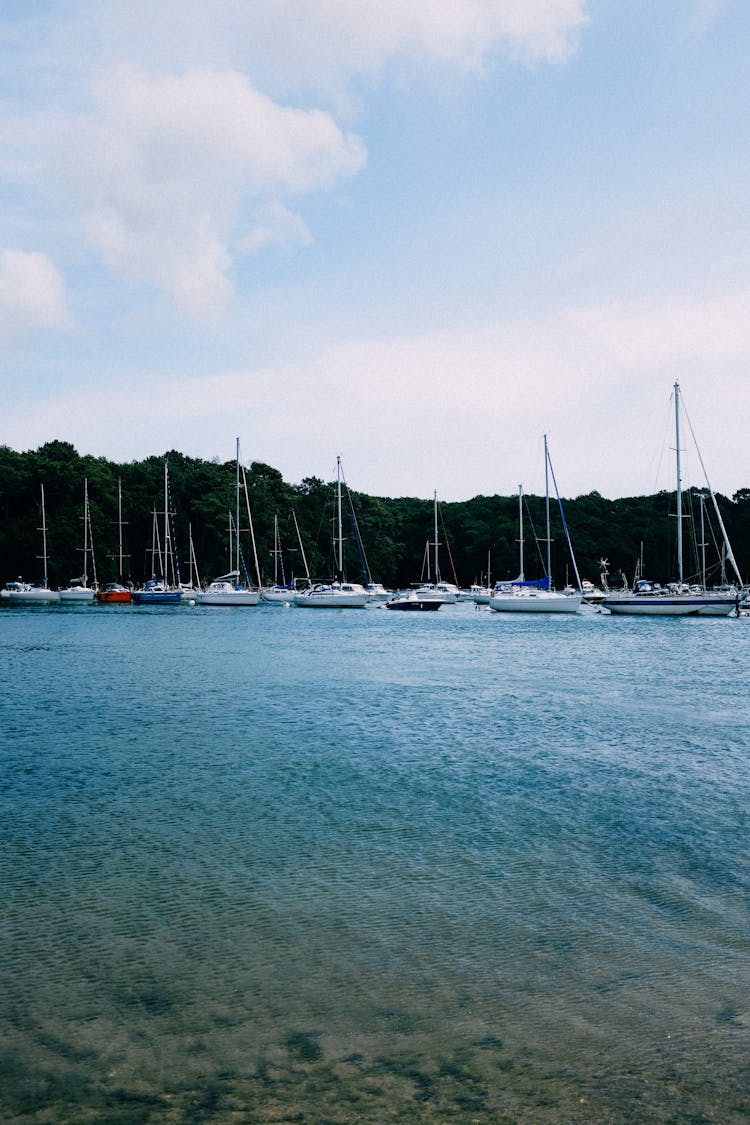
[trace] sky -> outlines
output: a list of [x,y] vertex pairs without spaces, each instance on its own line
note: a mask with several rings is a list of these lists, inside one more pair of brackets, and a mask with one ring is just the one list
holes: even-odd
[[[272,464],[292,484],[312,476],[333,479],[338,454],[351,488],[376,495],[460,498],[543,488],[544,433],[562,495],[634,496],[674,487],[673,384],[678,381],[712,486],[727,496],[750,484],[750,4],[743,0],[261,0],[4,0],[0,16],[0,443],[23,452],[59,438],[85,453],[125,462],[174,449],[190,456],[231,461],[239,435],[243,458]],[[686,426],[682,425],[683,484],[705,483]]]

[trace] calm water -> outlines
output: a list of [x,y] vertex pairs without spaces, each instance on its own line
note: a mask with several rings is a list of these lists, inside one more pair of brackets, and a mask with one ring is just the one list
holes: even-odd
[[0,805],[2,900],[0,1112],[3,1121],[369,1123],[747,1122],[750,1112],[750,695],[750,620],[627,620],[590,614],[568,619],[508,618],[463,605],[416,617],[377,610],[314,612],[281,608],[5,607],[0,610]]

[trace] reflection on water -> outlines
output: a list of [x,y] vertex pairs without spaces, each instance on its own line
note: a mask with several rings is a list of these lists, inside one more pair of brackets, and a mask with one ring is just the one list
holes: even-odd
[[3,912],[0,1098],[4,1121],[238,1122],[744,1122],[750,1114],[748,932],[749,712],[742,678],[750,646],[748,621],[617,621],[596,615],[566,620],[505,621],[460,605],[414,620],[380,610],[312,616],[278,609],[80,607],[0,612],[0,715]]

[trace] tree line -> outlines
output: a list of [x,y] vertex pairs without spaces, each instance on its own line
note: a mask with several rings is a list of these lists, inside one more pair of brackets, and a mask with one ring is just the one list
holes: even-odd
[[[190,536],[203,581],[230,571],[228,526],[235,509],[235,461],[207,461],[174,452],[122,464],[79,453],[70,443],[55,440],[27,453],[0,446],[0,580],[42,577],[40,487],[44,485],[49,584],[60,587],[82,572],[84,478],[88,483],[89,506],[98,580],[102,582],[121,577],[138,585],[156,571],[152,553],[154,514],[163,521],[164,462],[168,461],[170,526],[183,580],[188,577]],[[641,556],[645,574],[655,580],[670,581],[676,572],[675,492],[610,500],[595,491],[564,501],[564,511],[581,577],[598,580],[601,559],[608,559],[612,585],[632,577]],[[277,469],[256,461],[246,466],[246,478],[262,583],[272,580],[274,571],[274,522],[277,518],[285,579],[305,577],[302,549],[313,578],[333,575],[336,483],[309,476],[296,484],[286,483]],[[432,567],[434,532],[432,499],[377,497],[344,489],[345,570],[350,580],[362,580],[362,549],[372,577],[390,587],[405,587],[423,578],[426,549]],[[519,565],[518,496],[478,496],[466,501],[440,504],[438,531],[441,577],[464,586],[487,580],[488,565],[492,581],[516,578]],[[692,489],[683,494],[685,575],[698,581],[704,552],[710,585],[721,579],[721,537],[711,502],[704,504],[702,540],[700,490]],[[750,489],[742,489],[730,498],[719,495],[717,501],[743,577],[750,571]],[[524,499],[524,568],[527,579],[541,577],[546,569],[545,497],[529,496]],[[552,578],[557,588],[575,580],[557,502],[550,501]],[[256,577],[243,494],[240,525],[243,560],[253,581]],[[121,492],[125,562],[119,575],[118,488]],[[350,511],[354,510],[359,536],[355,532]]]

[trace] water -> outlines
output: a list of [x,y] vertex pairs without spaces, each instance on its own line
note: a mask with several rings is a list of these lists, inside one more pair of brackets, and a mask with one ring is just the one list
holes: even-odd
[[750,710],[747,691],[750,621],[508,617],[457,605],[423,617],[374,610],[313,612],[282,608],[4,607],[0,611],[0,798],[2,905],[0,1114],[6,1122],[224,1122],[385,1123],[746,1122],[750,1113],[750,925]]

